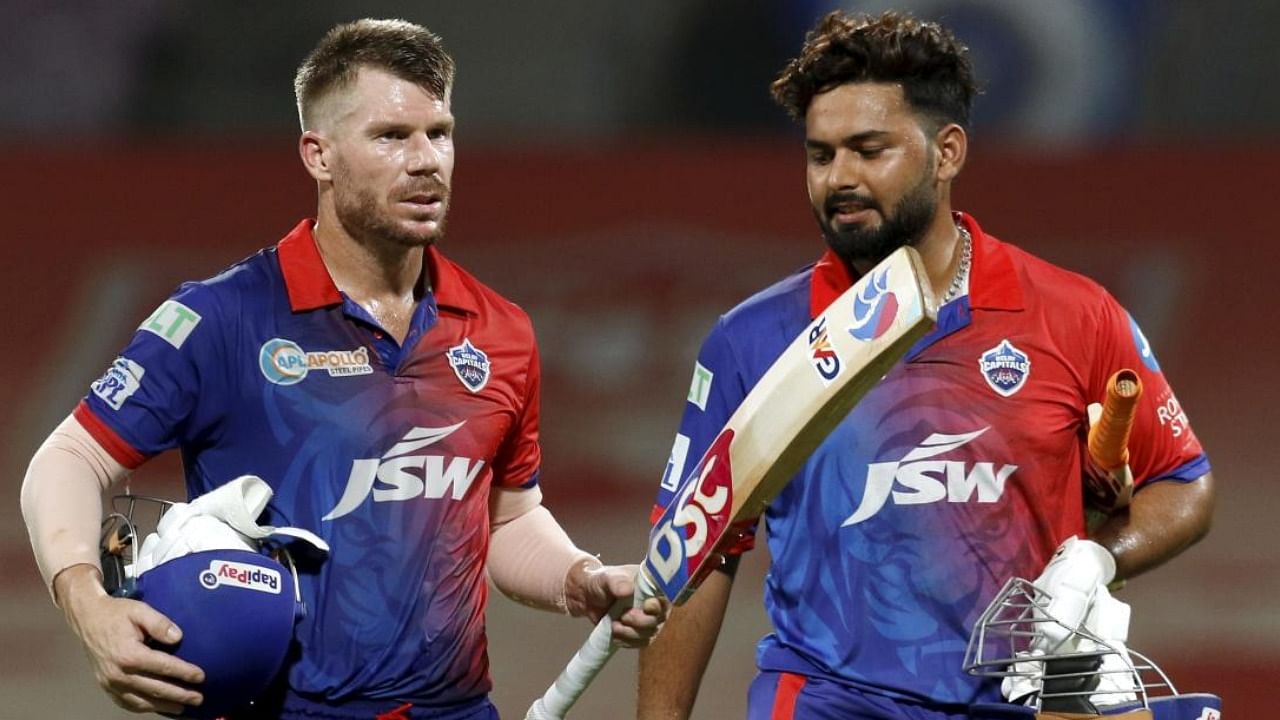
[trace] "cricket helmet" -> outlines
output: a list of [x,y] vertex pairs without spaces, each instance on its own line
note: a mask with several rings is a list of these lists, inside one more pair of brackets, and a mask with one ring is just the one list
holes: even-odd
[[136,549],[142,541],[137,530],[135,511],[142,505],[155,505],[157,524],[173,503],[156,498],[124,494],[113,501],[116,510],[104,522],[102,553],[105,586],[110,594],[142,601],[174,621],[184,632],[178,644],[156,646],[203,669],[206,680],[195,688],[203,694],[203,705],[185,708],[178,717],[208,720],[245,708],[261,696],[281,671],[292,644],[295,621],[303,615],[295,570],[287,552],[269,543],[256,550],[239,547],[201,550],[163,561],[134,577]]
[[[978,619],[969,640],[962,669],[973,676],[1002,679],[1007,690],[1012,683],[1028,692],[1012,698],[1013,704],[995,704],[975,708],[975,718],[1011,718],[1107,717],[1162,720],[1220,720],[1221,699],[1208,693],[1180,694],[1164,671],[1149,658],[1119,642],[1105,640],[1083,627],[1071,628],[1049,613],[1050,595],[1027,580],[1015,577],[1009,580]],[[1075,641],[1062,643],[1056,651],[1045,652],[1037,641],[1048,635],[1060,638],[1064,633]]]

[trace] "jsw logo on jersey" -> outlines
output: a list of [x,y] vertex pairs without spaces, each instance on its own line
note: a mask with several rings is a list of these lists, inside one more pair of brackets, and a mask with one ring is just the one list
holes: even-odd
[[[447,458],[441,455],[414,455],[410,453],[439,442],[463,426],[464,421],[451,426],[439,428],[414,427],[394,446],[380,458],[359,459],[354,461],[343,495],[337,504],[322,520],[333,520],[356,510],[370,494],[374,502],[404,501],[416,498],[441,499],[448,493],[453,500],[461,500],[484,465],[483,461],[462,457]],[[375,480],[386,486],[374,487]]]
[[711,568],[705,561],[726,529],[732,507],[732,475],[728,451],[735,433],[729,429],[723,431],[710,446],[697,468],[685,482],[680,493],[657,520],[650,534],[649,550],[645,561],[651,575],[669,598],[674,599],[687,587],[696,587]]
[[1001,498],[1006,482],[1019,466],[985,461],[970,464],[960,460],[930,459],[966,445],[989,430],[989,426],[973,432],[956,435],[933,433],[898,461],[869,464],[863,495],[858,508],[842,523],[842,527],[858,524],[876,515],[890,499],[897,505],[915,505],[941,502],[964,503],[968,502],[993,503]]

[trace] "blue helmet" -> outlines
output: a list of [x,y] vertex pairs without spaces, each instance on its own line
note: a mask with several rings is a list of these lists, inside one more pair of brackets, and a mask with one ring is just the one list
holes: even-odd
[[195,688],[203,694],[203,705],[185,708],[177,717],[210,720],[246,708],[261,696],[281,673],[292,644],[295,621],[304,615],[292,562],[284,548],[275,548],[274,557],[264,552],[274,546],[270,542],[260,551],[235,548],[202,550],[164,561],[133,577],[133,562],[124,558],[140,541],[133,521],[134,509],[139,500],[160,504],[159,518],[173,503],[153,498],[129,495],[116,499],[128,503],[127,511],[110,514],[104,527],[102,554],[105,586],[112,595],[140,600],[174,621],[184,632],[178,644],[155,646],[199,667],[205,672],[205,681]]
[[183,631],[182,641],[168,648],[178,657],[203,669],[206,679],[199,689],[205,698],[201,706],[186,709],[181,717],[204,719],[216,718],[249,705],[267,689],[283,667],[293,638],[294,621],[301,614],[293,576],[280,562],[263,554],[241,550],[211,550],[178,557],[148,570],[137,579],[135,599],[141,600],[174,621]]

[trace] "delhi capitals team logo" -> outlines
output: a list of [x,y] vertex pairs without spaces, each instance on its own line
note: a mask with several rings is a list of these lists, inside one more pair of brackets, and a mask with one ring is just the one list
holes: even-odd
[[465,337],[463,343],[448,349],[446,355],[456,375],[466,388],[475,394],[485,387],[490,376],[490,362],[486,353],[475,346]]
[[979,365],[984,377],[991,388],[1004,397],[1008,397],[1019,391],[1023,386],[1030,373],[1031,363],[1029,356],[1004,338],[1000,343],[980,356]]
[[887,267],[878,275],[867,278],[867,282],[855,296],[853,308],[853,322],[847,329],[854,338],[863,341],[871,341],[883,335],[892,325],[897,315],[899,305],[895,294],[888,290],[888,271]]

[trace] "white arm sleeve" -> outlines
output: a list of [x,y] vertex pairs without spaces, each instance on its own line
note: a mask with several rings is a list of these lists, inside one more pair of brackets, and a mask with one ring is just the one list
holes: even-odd
[[576,547],[548,510],[540,505],[541,493],[536,487],[530,490],[493,488],[491,499],[491,518],[492,528],[487,565],[488,572],[495,586],[510,599],[532,607],[567,614],[566,584],[570,571],[581,563],[600,564],[594,556]]
[[48,437],[33,456],[24,479],[21,491],[21,507],[36,561],[44,581],[52,594],[54,580],[60,572],[74,565],[86,564],[99,568],[99,531],[102,515],[101,493],[130,472],[114,460],[73,416],[68,416]]

